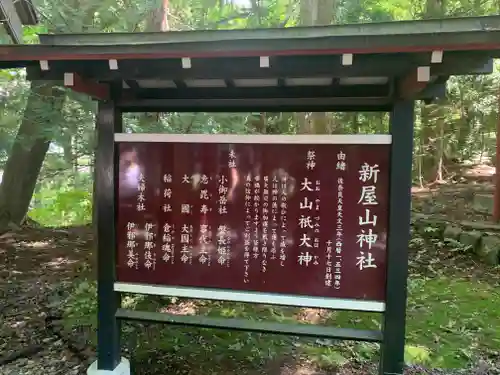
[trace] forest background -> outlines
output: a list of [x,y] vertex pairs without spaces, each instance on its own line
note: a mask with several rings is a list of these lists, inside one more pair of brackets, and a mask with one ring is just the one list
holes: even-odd
[[[30,218],[53,226],[88,222],[91,209],[93,152],[95,147],[94,122],[96,103],[87,97],[60,87],[28,83],[20,70],[0,71],[0,170],[3,176],[0,186],[0,231],[12,223],[18,225],[30,208]],[[37,33],[126,32],[281,27],[391,21],[417,19],[488,15],[500,13],[500,2],[496,0],[228,0],[103,0],[37,0],[41,23],[34,27],[25,27],[25,43],[37,43]],[[414,171],[415,183],[422,185],[430,181],[442,181],[457,171],[454,167],[465,161],[480,161],[494,154],[500,92],[498,68],[493,75],[454,77],[448,82],[447,97],[432,105],[418,104],[416,121]],[[388,116],[382,113],[248,113],[239,114],[162,113],[163,114],[127,115],[124,125],[135,132],[197,133],[269,133],[274,134],[320,133],[338,134],[387,132]]]

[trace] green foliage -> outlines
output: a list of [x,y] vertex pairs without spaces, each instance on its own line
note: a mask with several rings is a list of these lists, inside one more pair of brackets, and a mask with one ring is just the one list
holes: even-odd
[[57,189],[53,189],[49,187],[42,188],[39,192],[34,195],[35,204],[36,206],[29,211],[29,215],[32,219],[45,226],[53,226],[57,227],[75,225],[84,225],[90,223],[92,218],[92,199],[91,195],[88,191],[84,190],[71,189],[67,186]]
[[84,280],[86,281],[79,282],[68,297],[64,304],[64,311],[65,323],[67,330],[74,326],[83,327],[91,327],[91,331],[94,331],[97,326],[97,283],[93,281]]
[[421,346],[405,345],[405,363],[409,365],[423,365],[427,364],[431,362],[430,352],[429,349]]
[[[127,324],[123,328],[124,334],[123,341],[134,354],[136,360],[143,360],[153,352],[158,353],[164,353],[171,365],[182,364],[188,368],[193,369],[200,367],[206,368],[207,364],[204,360],[207,355],[211,356],[210,370],[215,370],[222,365],[227,366],[229,362],[233,363],[235,369],[241,366],[248,368],[259,366],[272,359],[287,352],[291,346],[290,339],[266,335],[206,329],[188,328],[180,328],[158,329],[155,325]],[[84,329],[90,344],[96,345],[97,311],[97,287],[95,282],[84,280],[76,285],[64,302],[64,328],[69,331]],[[239,304],[199,301],[195,304],[199,314],[210,316],[227,316],[229,310],[231,315],[238,318],[273,319],[276,308],[264,308]],[[126,308],[150,311],[158,311],[166,308],[179,309],[191,301],[170,298],[132,295],[125,295],[121,305]]]
[[308,356],[318,367],[327,369],[330,368],[335,368],[343,366],[349,363],[349,359],[344,356],[338,348],[328,347],[308,346],[306,350]]
[[[479,353],[494,352],[500,341],[500,318],[497,313],[497,307],[500,302],[500,293],[492,286],[480,280],[449,277],[439,274],[430,278],[412,273],[408,288],[407,345],[405,349],[405,363],[410,364],[428,365],[449,368],[463,367],[478,357]],[[335,369],[348,363],[371,363],[377,360],[379,350],[377,344],[341,342],[333,340],[303,340],[237,332],[190,328],[177,328],[159,329],[155,326],[128,324],[124,327],[124,341],[138,359],[145,358],[152,353],[164,353],[169,365],[184,363],[191,369],[197,369],[200,364],[216,372],[222,366],[228,366],[228,362],[236,368],[251,368],[283,355],[291,355],[291,350],[316,366],[328,370]],[[190,309],[199,315],[283,322],[296,322],[298,310],[293,308],[273,307],[225,302],[191,301],[183,299],[132,295],[126,295],[122,303],[125,308],[149,311],[186,311]],[[78,284],[65,302],[65,328],[85,327],[90,334],[89,340],[95,343],[96,316],[96,284],[86,280]],[[325,324],[340,327],[354,327],[364,329],[380,329],[380,316],[373,313],[359,313],[343,311],[329,312]],[[209,364],[202,359],[208,355],[213,359]]]

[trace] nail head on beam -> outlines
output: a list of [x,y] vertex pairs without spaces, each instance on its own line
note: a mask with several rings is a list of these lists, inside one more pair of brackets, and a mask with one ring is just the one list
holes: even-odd
[[430,67],[428,66],[422,66],[417,68],[417,81],[420,82],[429,82],[430,80]]
[[109,62],[109,69],[112,70],[118,70],[118,63],[116,59],[110,59]]
[[190,69],[191,67],[191,59],[189,57],[185,57],[181,59],[182,67],[184,69]]
[[72,73],[64,73],[64,86],[74,86],[74,74]]
[[48,71],[49,69],[49,65],[47,60],[40,60],[40,67],[42,71]]
[[260,56],[260,67],[263,68],[269,68],[270,66],[270,61],[269,56]]
[[353,63],[353,54],[343,54],[342,57],[342,65],[347,66],[352,65]]
[[431,63],[442,63],[443,57],[443,51],[441,50],[435,50],[437,51],[433,51],[431,57]]

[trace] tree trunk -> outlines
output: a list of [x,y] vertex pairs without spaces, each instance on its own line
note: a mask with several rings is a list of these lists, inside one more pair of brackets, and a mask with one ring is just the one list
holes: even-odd
[[265,112],[261,112],[258,117],[251,117],[251,121],[250,121],[252,126],[256,131],[257,132],[261,134],[266,134],[267,132],[267,116]]
[[[27,214],[40,171],[54,133],[53,129],[63,122],[62,110],[66,95],[63,89],[57,87],[52,83],[33,81],[31,85],[31,89],[21,123],[15,140],[6,163],[0,187],[0,233],[8,230],[12,225],[16,226],[20,225]],[[95,2],[88,3],[82,0],[67,4],[74,9],[81,11],[82,16],[71,20],[73,32],[80,30],[84,33],[91,24],[99,4]],[[50,34],[61,30],[52,23],[48,30]]]
[[357,112],[353,112],[352,115],[351,129],[353,133],[354,134],[358,134],[360,129],[360,125],[358,113]]
[[444,136],[445,136],[445,118],[438,118],[439,132],[439,139],[437,143],[438,145],[436,152],[437,163],[435,180],[441,183],[444,179],[443,168],[444,168],[443,163],[444,156],[445,140]]
[[73,152],[72,137],[68,129],[63,134],[61,140],[61,145],[63,149],[64,159],[68,167],[71,167],[73,164]]
[[495,178],[494,205],[493,210],[493,221],[498,222],[500,221],[500,87],[498,90],[498,106],[496,138],[496,156],[495,169],[496,171]]
[[424,150],[422,139],[420,139],[419,142],[419,154],[417,157],[418,176],[419,184],[421,188],[424,186],[423,167],[423,155],[424,153],[423,148]]
[[[426,150],[426,155],[433,155],[423,160],[429,162],[428,167],[424,162],[424,170],[433,170],[433,175],[428,179],[438,180],[442,178],[444,148],[445,144],[443,137],[445,124],[444,121],[444,115],[445,117],[443,106],[447,103],[446,98],[438,101],[437,106],[432,112],[432,119],[429,121],[427,129],[423,128],[423,132],[426,136],[424,138],[424,144],[428,147],[430,146],[428,140],[433,139],[435,143],[433,147]],[[423,19],[444,18],[446,13],[446,0],[426,0],[425,11],[423,15]],[[430,123],[438,122],[438,128],[430,127]]]
[[[155,9],[151,12],[150,16],[147,20],[146,25],[146,32],[165,32],[170,30],[170,27],[168,19],[169,7],[169,0],[162,0],[161,7]],[[139,119],[139,127],[143,128],[160,121],[160,114],[156,113],[146,112]]]
[[162,32],[169,31],[170,27],[168,18],[169,6],[169,0],[162,0],[162,4],[160,8],[153,10],[150,18],[147,23],[146,31],[151,32],[156,32],[160,31]]
[[314,23],[314,9],[316,5],[316,0],[301,0],[300,3],[300,14],[299,21],[301,26],[312,26]]
[[[334,11],[335,0],[316,0],[314,6],[313,10],[314,12],[313,25],[329,25],[333,23],[334,17],[335,12]],[[331,130],[328,124],[327,113],[323,112],[314,112],[312,115],[313,128],[315,134],[330,134]]]
[[37,179],[52,138],[51,129],[54,125],[58,125],[60,119],[54,119],[54,115],[60,117],[65,97],[64,91],[48,83],[33,82],[22,121],[5,167],[0,189],[0,233],[8,230],[11,224],[20,225],[28,211],[32,196],[36,186]]
[[446,1],[444,0],[427,0],[426,2],[426,6],[425,13],[423,18],[427,19],[434,18],[442,18],[445,16],[446,12]]
[[297,132],[300,134],[308,134],[312,133],[312,128],[311,130],[310,122],[308,118],[310,114],[306,112],[297,112],[296,115],[296,119],[298,126]]
[[[333,20],[335,0],[301,0],[300,5],[300,26],[309,26],[330,25]],[[325,112],[316,112],[311,115],[312,127],[307,126],[314,134],[328,134],[332,132],[328,124],[328,120]],[[300,133],[307,133],[306,126],[301,126],[300,127]],[[303,125],[306,125],[307,121],[304,119]]]
[[312,119],[313,126],[313,130],[315,134],[330,134],[331,132],[330,128],[328,124],[327,114],[324,112],[313,112],[311,117]]
[[424,181],[431,181],[435,175],[435,166],[436,164],[434,156],[435,154],[435,148],[434,141],[431,140],[435,138],[433,135],[434,130],[432,125],[431,116],[430,106],[422,102],[421,107],[421,128],[420,132],[421,146],[422,169],[423,177]]
[[377,132],[381,134],[385,132],[386,130],[385,122],[385,118],[386,114],[384,112],[380,112],[378,116],[379,116],[379,121],[377,124]]

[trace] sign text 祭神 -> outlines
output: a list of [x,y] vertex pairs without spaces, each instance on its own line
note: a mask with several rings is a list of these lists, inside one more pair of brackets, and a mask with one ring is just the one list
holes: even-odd
[[385,297],[386,246],[388,210],[389,154],[390,144],[293,144],[155,143],[127,142],[119,144],[117,245],[117,281],[172,286],[198,287],[383,301]]

